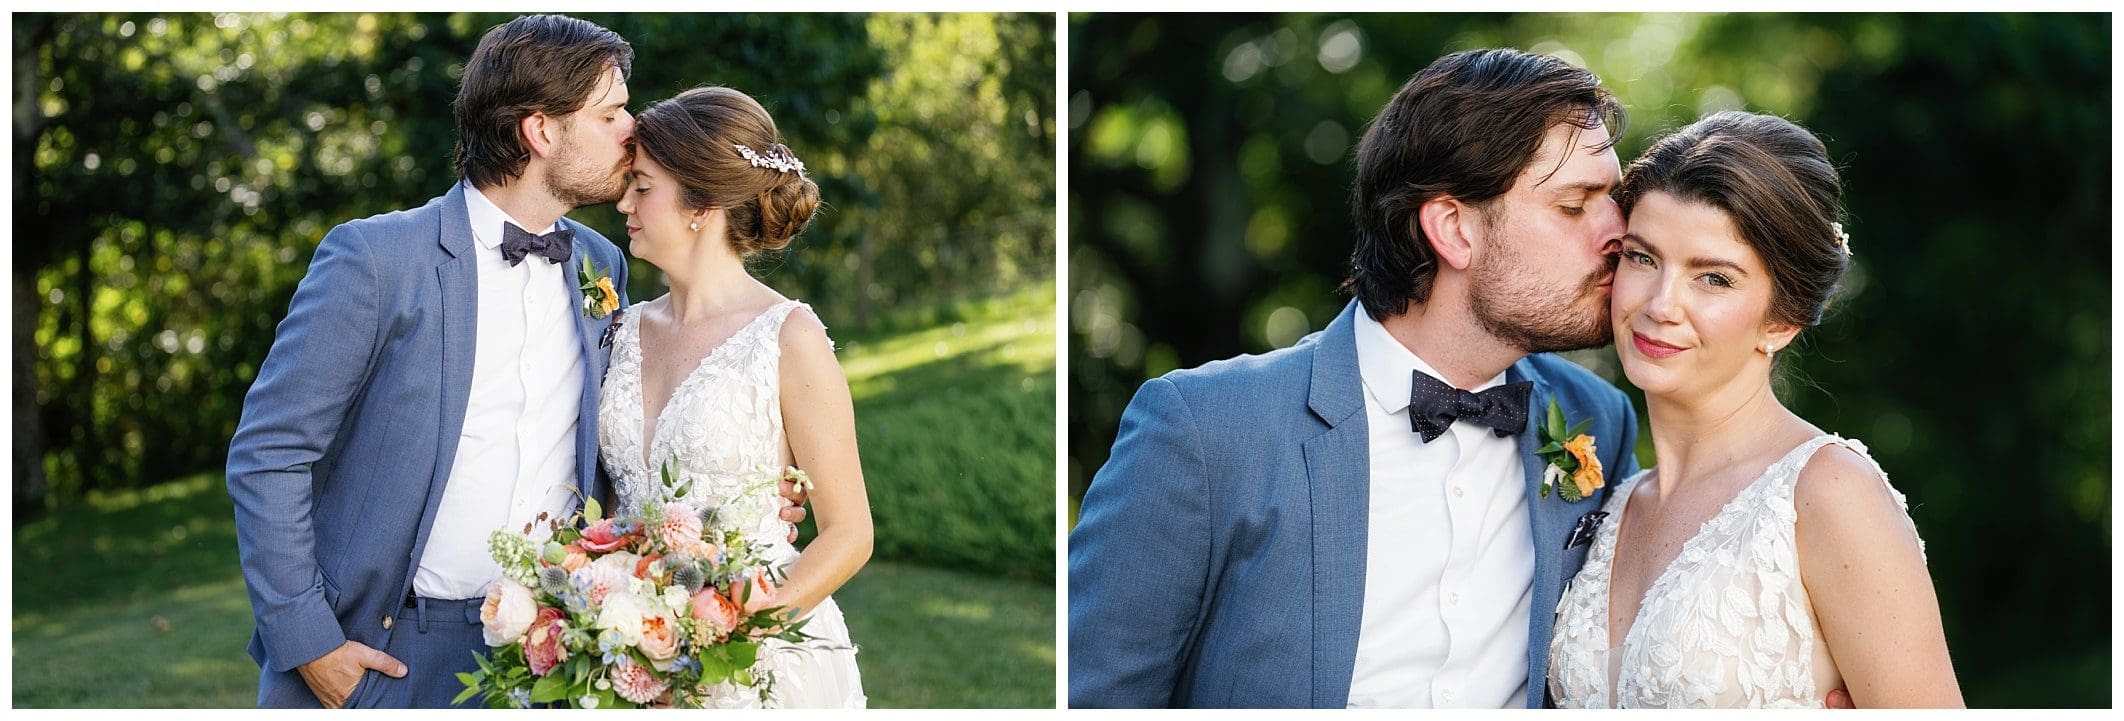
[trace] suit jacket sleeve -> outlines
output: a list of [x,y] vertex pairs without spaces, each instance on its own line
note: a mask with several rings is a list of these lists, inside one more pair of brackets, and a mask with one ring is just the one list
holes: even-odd
[[1153,379],[1140,389],[1123,415],[1113,454],[1088,487],[1069,546],[1069,694],[1071,707],[1162,707],[1171,705],[1187,645],[1194,636],[1205,589],[1212,543],[1207,482],[1196,420],[1177,388],[1166,379]]
[[380,288],[373,259],[358,230],[343,224],[329,233],[319,245],[256,379],[247,394],[227,463],[227,482],[234,504],[241,566],[270,671],[285,671],[313,660],[341,646],[346,637],[324,595],[323,580],[314,552],[312,468],[331,444],[368,375],[377,344]]

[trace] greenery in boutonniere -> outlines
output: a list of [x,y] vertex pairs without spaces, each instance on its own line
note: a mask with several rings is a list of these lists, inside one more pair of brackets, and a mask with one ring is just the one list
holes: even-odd
[[1553,487],[1565,502],[1575,502],[1589,496],[1604,485],[1602,466],[1597,456],[1594,438],[1582,431],[1592,422],[1589,418],[1567,427],[1560,406],[1551,397],[1543,422],[1536,427],[1542,445],[1535,454],[1548,461],[1539,495],[1545,499]]
[[584,316],[595,319],[601,319],[611,314],[619,308],[620,300],[613,281],[608,272],[600,271],[586,254],[583,258],[579,274],[580,288],[584,295]]

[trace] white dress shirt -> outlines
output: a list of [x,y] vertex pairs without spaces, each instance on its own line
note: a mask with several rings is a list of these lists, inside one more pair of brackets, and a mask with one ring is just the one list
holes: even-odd
[[[1522,464],[1514,437],[1498,437],[1487,427],[1459,421],[1429,444],[1412,431],[1408,412],[1413,369],[1444,379],[1359,307],[1356,317],[1355,337],[1370,434],[1368,541],[1364,607],[1348,704],[1352,708],[1524,708],[1526,695],[1527,640],[1534,559]],[[1505,383],[1502,373],[1467,391],[1479,391]]]
[[[584,368],[573,303],[562,278],[569,268],[534,254],[512,267],[500,254],[504,222],[516,222],[467,182],[464,194],[473,235],[478,291],[473,373],[466,415],[450,474],[414,578],[415,594],[444,600],[480,597],[501,572],[488,551],[488,535],[501,528],[519,529],[543,511],[556,518],[570,509],[578,486],[576,446]],[[528,231],[538,234],[550,232],[552,226]]]

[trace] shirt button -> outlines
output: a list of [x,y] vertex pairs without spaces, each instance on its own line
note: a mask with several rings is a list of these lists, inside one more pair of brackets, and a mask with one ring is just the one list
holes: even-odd
[[382,619],[382,628],[389,631],[393,625],[393,618],[389,615],[385,615]]
[[1450,689],[1442,690],[1441,696],[1444,700],[1450,702],[1454,700],[1455,696],[1454,692]]
[[1457,497],[1464,497],[1464,486],[1456,485],[1453,490],[1454,495]]
[[1457,606],[1460,599],[1460,594],[1457,592],[1452,592],[1448,594],[1448,604],[1450,605]]

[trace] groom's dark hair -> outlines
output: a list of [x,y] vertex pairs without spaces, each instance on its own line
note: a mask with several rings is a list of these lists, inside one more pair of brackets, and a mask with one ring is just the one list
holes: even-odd
[[1507,48],[1461,51],[1442,57],[1407,81],[1370,124],[1356,151],[1357,175],[1352,195],[1352,212],[1357,234],[1351,272],[1342,289],[1353,294],[1376,320],[1406,313],[1408,303],[1427,301],[1437,272],[1437,258],[1417,219],[1421,206],[1431,200],[1448,195],[1478,207],[1506,193],[1536,154],[1547,131],[1560,122],[1587,129],[1604,126],[1618,139],[1625,118],[1622,106],[1593,73],[1552,57]]
[[590,93],[611,68],[617,67],[623,79],[631,74],[632,47],[616,33],[591,22],[562,15],[530,15],[495,26],[482,37],[466,65],[454,106],[458,137],[454,155],[458,174],[480,188],[508,184],[523,173],[531,155],[519,128],[522,119],[536,113],[562,118],[584,106]]

